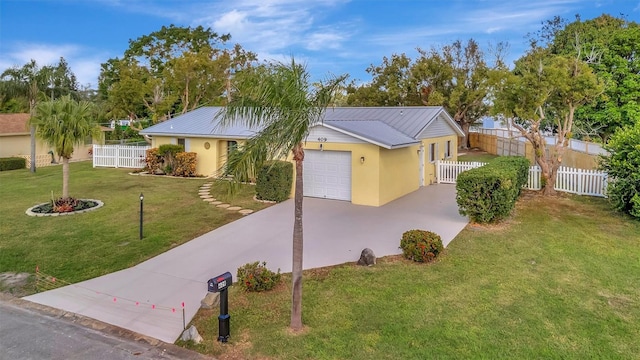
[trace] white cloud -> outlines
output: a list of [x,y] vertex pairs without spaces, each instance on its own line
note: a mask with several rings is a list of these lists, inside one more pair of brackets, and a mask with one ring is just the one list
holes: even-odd
[[344,36],[338,33],[334,32],[317,32],[309,35],[305,47],[310,50],[315,50],[313,51],[328,49],[339,49],[344,39]]
[[82,86],[89,84],[93,88],[97,88],[98,77],[100,70],[100,64],[107,58],[105,54],[78,45],[70,44],[19,43],[15,43],[7,47],[8,51],[0,55],[0,71],[14,66],[21,67],[33,59],[40,67],[57,64],[62,56],[67,62],[71,70],[76,76],[78,84]]

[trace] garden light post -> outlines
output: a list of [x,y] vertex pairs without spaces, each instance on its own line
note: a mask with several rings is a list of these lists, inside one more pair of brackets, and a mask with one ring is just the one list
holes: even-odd
[[139,233],[139,237],[141,241],[143,238],[143,204],[144,196],[142,192],[139,197],[140,201],[140,216]]

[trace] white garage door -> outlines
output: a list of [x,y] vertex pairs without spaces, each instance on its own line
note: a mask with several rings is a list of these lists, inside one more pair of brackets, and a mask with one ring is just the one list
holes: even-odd
[[305,155],[303,172],[304,176],[304,196],[351,201],[351,152],[333,151],[305,150]]

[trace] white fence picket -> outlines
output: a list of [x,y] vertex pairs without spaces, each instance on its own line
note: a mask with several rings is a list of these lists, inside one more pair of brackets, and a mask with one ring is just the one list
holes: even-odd
[[445,161],[437,161],[436,165],[437,169],[437,183],[456,183],[457,176],[462,172],[470,169],[480,167],[486,164],[482,162],[467,162]]
[[[608,176],[605,172],[572,168],[563,166],[558,169],[555,186],[555,190],[580,195],[584,195],[606,197],[606,192]],[[437,183],[456,183],[457,177],[460,173],[467,170],[485,165],[487,163],[475,162],[437,161]],[[530,167],[529,171],[528,182],[525,188],[532,190],[541,190],[541,170],[539,166],[535,165]]]
[[143,168],[145,164],[146,151],[151,147],[147,146],[133,146],[111,145],[93,145],[93,167],[100,167],[131,168]]

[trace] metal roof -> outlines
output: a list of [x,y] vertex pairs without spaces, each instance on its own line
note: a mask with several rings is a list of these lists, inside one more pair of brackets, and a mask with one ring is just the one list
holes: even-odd
[[388,149],[404,147],[420,143],[420,141],[406,135],[379,120],[325,120],[324,125],[333,129]]
[[[322,124],[335,130],[360,139],[389,149],[394,148],[408,146],[419,143],[418,135],[442,113],[459,134],[461,131],[442,106],[416,106],[414,107],[343,107],[327,108],[324,113]],[[238,120],[234,125],[222,127],[215,117],[223,107],[202,107],[164,122],[152,126],[139,132],[145,135],[197,137],[244,138],[249,138],[257,133],[256,129],[251,129],[243,125]]]
[[257,133],[239,122],[235,124],[223,127],[215,117],[223,107],[202,107],[171,119],[154,125],[139,132],[144,135],[171,136],[206,137],[235,138],[249,138]]
[[416,139],[423,129],[434,119],[440,114],[444,112],[444,108],[440,106],[415,106],[411,107],[345,107],[327,108],[325,112],[324,120],[379,120],[406,135]]

